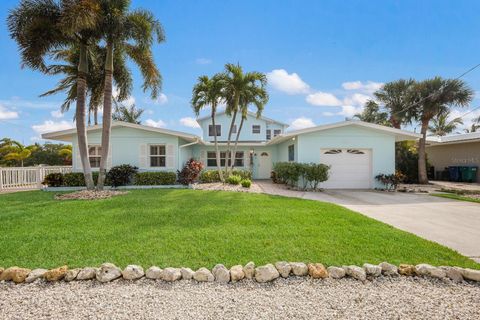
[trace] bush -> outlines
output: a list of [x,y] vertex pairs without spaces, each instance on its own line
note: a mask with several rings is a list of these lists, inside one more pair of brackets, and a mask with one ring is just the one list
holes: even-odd
[[376,180],[379,181],[385,185],[385,189],[388,190],[394,190],[397,188],[398,184],[402,183],[405,179],[405,175],[404,175],[400,172],[398,171],[394,174],[380,174],[375,177]]
[[135,174],[134,184],[137,185],[171,185],[175,184],[177,176],[175,172],[143,172]]
[[46,175],[43,182],[42,183],[50,187],[59,187],[63,185],[63,174],[61,173],[51,173],[47,175]]
[[238,185],[242,181],[242,177],[238,175],[232,174],[226,178],[226,182],[233,185]]
[[[85,183],[84,174],[80,172],[72,172],[68,173],[65,173],[63,177],[63,185],[69,187],[78,187],[85,186]],[[95,177],[93,181],[96,181]],[[98,175],[97,173],[97,177],[98,179]]]
[[318,186],[318,184],[322,182],[327,181],[329,176],[328,173],[330,167],[324,164],[318,164],[312,163],[310,164],[305,166],[304,169],[304,177],[303,175],[304,180],[309,182],[313,190],[317,190]]
[[251,180],[247,179],[243,179],[242,181],[241,179],[240,185],[241,183],[242,187],[246,188],[250,188],[251,186]]
[[124,165],[115,166],[110,169],[107,174],[107,178],[109,181],[111,186],[115,187],[127,185],[131,184],[133,177],[137,173],[138,169],[137,167],[126,164],[122,164]]
[[[205,170],[200,173],[199,179],[201,183],[207,183],[220,182],[220,178],[218,170]],[[251,180],[252,179],[252,175],[251,171],[245,170],[235,169],[231,171],[230,175],[235,175],[239,176],[243,179],[247,179]],[[224,178],[227,179],[228,177],[225,171],[222,171],[224,175]]]
[[191,159],[186,162],[186,163],[182,170],[180,171],[177,170],[178,180],[178,182],[184,185],[188,185],[196,181],[198,178],[203,168],[203,164],[199,161],[193,160],[195,159]]
[[271,176],[274,183],[284,183],[292,187],[299,187],[299,181],[303,182],[302,183],[301,189],[305,190],[309,188],[315,190],[318,188],[318,184],[324,181],[328,180],[328,174],[329,166],[322,164],[309,163],[311,164],[289,162],[279,162],[274,165],[274,171]]

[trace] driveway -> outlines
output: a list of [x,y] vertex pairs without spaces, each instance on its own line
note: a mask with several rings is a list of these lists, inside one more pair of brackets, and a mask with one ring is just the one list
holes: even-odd
[[322,192],[303,192],[287,190],[282,186],[273,184],[268,181],[258,181],[257,184],[267,193],[334,203],[345,207],[398,228],[415,234],[426,239],[431,240],[451,248],[466,256],[470,257],[480,263],[480,204],[441,198],[423,194],[401,193],[390,193],[375,191],[351,190],[329,190]]

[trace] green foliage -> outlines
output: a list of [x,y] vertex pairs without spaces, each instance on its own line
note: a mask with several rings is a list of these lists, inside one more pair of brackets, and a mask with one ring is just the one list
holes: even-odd
[[398,184],[402,183],[405,179],[405,177],[402,173],[398,172],[394,173],[396,174],[379,174],[374,178],[383,184],[384,184],[386,190],[394,190],[397,188]]
[[[221,182],[220,178],[218,170],[206,170],[202,171],[199,178],[200,182],[205,183]],[[247,170],[243,170],[235,169],[230,172],[230,175],[237,175],[241,177],[243,179],[252,179],[252,175],[251,171]],[[225,170],[223,170],[223,175],[228,178],[228,176]]]
[[391,126],[389,119],[388,121],[389,116],[388,112],[382,111],[381,112],[380,107],[374,100],[368,100],[365,105],[363,112],[358,114],[355,114],[354,117],[362,121],[382,125],[387,126]]
[[203,163],[192,158],[192,159],[188,160],[181,171],[177,171],[178,178],[178,182],[182,184],[183,185],[188,185],[196,181],[198,178],[203,168]]
[[51,173],[47,175],[46,175],[43,182],[42,183],[50,187],[58,187],[62,186],[64,182],[63,179],[63,174],[61,173]]
[[240,181],[240,183],[242,186],[242,187],[246,188],[250,188],[251,186],[251,182],[252,184],[251,180],[247,179],[244,179]]
[[114,187],[122,186],[131,184],[133,177],[137,173],[138,169],[137,167],[126,164],[122,164],[124,165],[115,166],[110,169],[107,174],[107,178],[110,182],[111,186]]
[[174,185],[177,179],[176,172],[142,172],[135,175],[134,184],[137,185]]
[[145,110],[140,108],[136,108],[135,104],[134,104],[129,107],[122,104],[114,100],[115,106],[115,111],[112,116],[112,119],[116,121],[121,121],[136,124],[141,124],[141,120],[140,119],[142,115]]
[[291,162],[279,162],[274,165],[274,173],[272,177],[275,183],[284,183],[294,188],[299,187],[299,182],[302,183],[301,189],[305,190],[309,188],[315,190],[318,188],[318,184],[324,181],[328,180],[328,174],[329,166],[322,164],[308,163],[310,164]]
[[227,177],[226,182],[233,185],[238,185],[242,181],[242,177],[238,175],[232,174]]
[[405,177],[404,183],[418,183],[418,156],[417,145],[415,141],[403,141],[395,143],[396,154],[395,152],[396,162],[396,171],[402,173]]
[[[80,187],[85,186],[85,182],[84,175],[82,172],[73,172],[69,173],[65,173],[63,178],[63,182],[64,180],[63,186],[72,187]],[[94,177],[94,181],[96,181],[97,177]],[[97,175],[98,177],[98,172]]]

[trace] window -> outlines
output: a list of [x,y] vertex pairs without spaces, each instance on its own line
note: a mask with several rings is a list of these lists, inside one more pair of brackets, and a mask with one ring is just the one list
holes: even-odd
[[[216,156],[216,152],[207,152],[207,166],[210,167],[216,167],[217,165]],[[243,167],[244,165],[244,152],[239,150],[236,154],[234,164],[235,167]],[[225,166],[226,158],[226,152],[220,152],[220,166]],[[231,163],[231,159],[229,159],[229,166]]]
[[99,168],[100,166],[101,154],[102,150],[101,146],[89,146],[88,152],[90,165],[93,168]]
[[237,167],[243,167],[244,165],[244,152],[242,151],[238,151],[237,153],[236,151],[234,166]]
[[348,148],[347,153],[354,154],[364,154],[364,152],[356,149],[349,149]]
[[232,134],[236,134],[237,132],[237,125],[233,125],[232,130]]
[[342,150],[340,149],[331,149],[333,150],[329,150],[325,152],[323,153],[325,154],[337,154],[342,153]]
[[252,125],[252,133],[255,134],[260,134],[261,132],[261,126],[259,125]]
[[275,137],[281,134],[281,130],[279,129],[275,129],[274,131],[274,135],[273,136]]
[[271,131],[272,130],[268,129],[266,131],[266,140],[271,140]]
[[150,145],[150,167],[165,167],[166,165],[166,150],[165,145]]
[[[216,136],[221,136],[221,125],[215,125],[216,128],[215,133],[216,131]],[[213,125],[209,125],[209,136],[214,136],[214,130]]]
[[288,161],[294,161],[295,156],[294,155],[294,145],[289,145],[288,148]]

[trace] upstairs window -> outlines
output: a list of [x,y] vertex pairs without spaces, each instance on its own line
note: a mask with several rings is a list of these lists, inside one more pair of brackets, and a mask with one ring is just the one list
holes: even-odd
[[216,129],[215,131],[213,125],[209,125],[209,136],[215,136],[215,132],[216,132],[216,136],[221,136],[221,125],[215,125]]
[[252,133],[255,134],[260,134],[261,132],[261,126],[259,125],[252,125]]
[[294,149],[294,145],[289,145],[288,148],[288,161],[292,162],[292,160],[293,162],[295,158]]
[[232,130],[232,134],[236,134],[237,132],[237,125],[233,125]]
[[93,168],[99,168],[100,166],[101,154],[102,150],[101,146],[97,145],[90,145],[88,149],[89,158],[90,166]]
[[280,129],[276,129],[275,128],[273,137],[275,137],[281,134],[281,130]]
[[266,131],[266,140],[271,140],[271,131],[272,130],[268,129]]
[[165,167],[166,165],[166,149],[165,145],[150,145],[150,167]]

